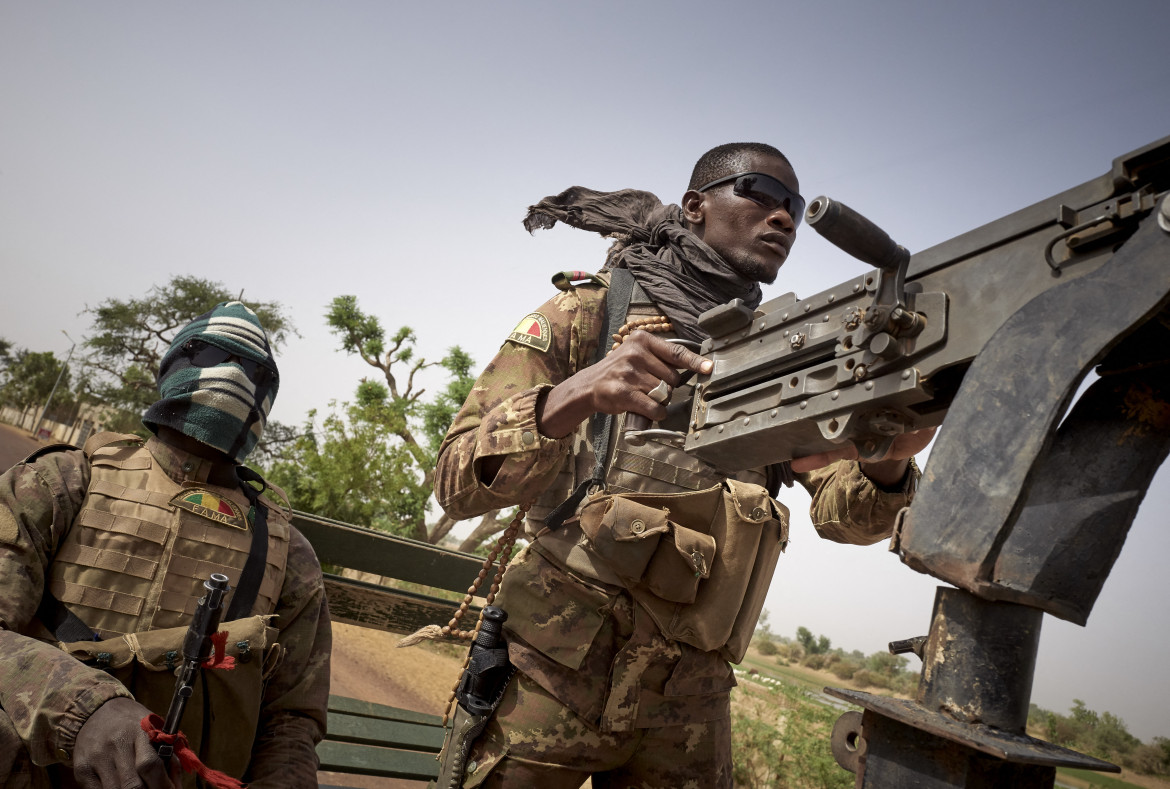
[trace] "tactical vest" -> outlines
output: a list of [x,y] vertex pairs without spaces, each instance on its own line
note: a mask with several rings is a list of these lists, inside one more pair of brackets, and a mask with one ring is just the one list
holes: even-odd
[[[620,415],[613,420],[606,480],[607,492],[667,493],[692,492],[711,487],[730,477],[745,482],[764,485],[766,480],[763,470],[750,470],[732,474],[726,473],[672,445],[656,441],[633,444],[624,440],[626,415]],[[579,425],[573,437],[573,449],[553,482],[538,498],[528,513],[527,531],[530,537],[539,533],[548,514],[565,500],[579,484],[591,477],[595,463],[592,437],[589,433],[590,423],[587,419]],[[663,314],[639,288],[635,288],[627,314],[629,320]],[[689,396],[689,387],[681,387],[673,393],[672,401],[680,401]],[[677,337],[672,332],[657,335],[665,339]]]
[[[177,483],[169,477],[139,438],[104,432],[91,438],[83,449],[91,465],[91,482],[79,514],[59,545],[49,571],[48,585],[53,596],[96,632],[101,640],[57,644],[62,650],[117,677],[146,708],[165,716],[173,691],[184,638],[206,581],[214,571],[228,575],[232,588],[223,605],[228,609],[252,545],[250,503],[242,490],[192,481]],[[236,660],[235,670],[203,670],[180,724],[192,747],[209,766],[240,778],[250,761],[265,683],[283,659],[284,649],[276,640],[279,631],[271,625],[284,579],[290,536],[288,510],[261,496],[267,508],[268,540],[266,566],[250,616],[220,625],[228,634],[226,653]],[[184,787],[195,787],[194,774],[183,774]]]
[[[48,578],[50,592],[102,638],[187,625],[203,592],[203,583],[215,571],[227,575],[234,590],[251,549],[252,533],[247,518],[251,506],[242,490],[192,482],[177,484],[159,466],[147,449],[133,436],[105,433],[92,437],[84,447],[91,466],[91,482],[78,517],[57,548]],[[274,613],[284,577],[290,531],[287,513],[268,501],[268,562],[251,614],[264,615]]]
[[[574,435],[574,447],[556,479],[529,510],[526,528],[533,550],[580,576],[627,589],[650,611],[666,636],[709,650],[718,650],[737,663],[741,659],[762,607],[776,562],[788,539],[788,509],[766,494],[766,474],[761,468],[730,474],[686,453],[680,446],[654,440],[634,442],[625,439],[625,414],[612,421],[604,491],[588,494],[578,510],[582,518],[571,517],[554,531],[544,530],[544,519],[594,473],[595,458],[589,419],[581,424]],[[649,518],[624,506],[614,506],[614,495],[654,501],[672,511]],[[662,314],[640,288],[635,287],[626,320]],[[672,400],[689,397],[686,386],[673,393]],[[611,513],[599,527],[597,512]],[[658,520],[661,528],[646,528]],[[663,548],[656,548],[665,532]],[[584,517],[592,508],[594,517]]]

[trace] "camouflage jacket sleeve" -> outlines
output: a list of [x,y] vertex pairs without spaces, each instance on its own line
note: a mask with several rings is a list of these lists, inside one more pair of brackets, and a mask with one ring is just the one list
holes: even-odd
[[863,473],[856,460],[839,461],[824,468],[798,475],[798,479],[812,497],[810,517],[820,536],[836,542],[869,545],[889,537],[893,531],[895,517],[899,510],[911,503],[920,475],[918,468],[912,458],[906,479],[899,489],[890,491],[876,484]]
[[314,747],[324,737],[329,690],[331,627],[320,565],[307,539],[293,528],[285,577],[275,622],[280,631],[279,641],[286,650],[284,658],[266,686],[253,753],[246,780],[251,787],[316,787],[318,761]]
[[[604,301],[605,289],[594,285],[586,285],[558,293],[537,311],[526,316],[480,376],[442,444],[435,475],[436,498],[450,518],[461,519],[532,500],[552,481],[568,454],[572,438],[551,439],[538,433],[534,408],[541,393],[571,376],[593,359],[601,330],[598,305]],[[481,459],[492,455],[504,455],[503,464],[490,485],[484,484],[479,473]]]
[[47,568],[61,537],[68,531],[79,510],[89,483],[89,466],[80,450],[53,452],[30,463],[20,463],[0,476],[0,656],[0,709],[7,714],[35,764],[42,765],[70,760],[77,733],[90,714],[110,698],[130,695],[123,685],[103,671],[86,666],[54,646],[21,634],[28,631],[42,596]]

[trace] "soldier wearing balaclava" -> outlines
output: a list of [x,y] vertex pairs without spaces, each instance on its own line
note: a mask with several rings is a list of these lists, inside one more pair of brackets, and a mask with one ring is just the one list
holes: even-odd
[[[223,573],[230,583],[215,659],[201,673],[202,692],[192,694],[180,725],[187,751],[224,775],[204,784],[230,787],[233,780],[247,780],[251,786],[316,786],[316,743],[323,737],[328,694],[330,627],[320,567],[306,539],[290,525],[291,512],[284,495],[241,464],[260,439],[278,387],[277,369],[266,333],[255,313],[239,301],[221,303],[180,330],[162,360],[158,378],[160,397],[142,416],[151,438],[100,432],[81,449],[50,446],[0,476],[0,683],[0,786],[54,785],[61,779],[84,786],[167,785],[167,771],[151,743],[152,714],[165,715],[175,686],[174,670],[196,604],[211,573]],[[195,773],[181,777],[184,786],[195,786]],[[171,759],[172,771],[188,759]]]

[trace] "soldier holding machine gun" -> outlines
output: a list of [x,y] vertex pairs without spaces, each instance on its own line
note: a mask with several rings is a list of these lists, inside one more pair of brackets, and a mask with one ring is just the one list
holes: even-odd
[[[685,434],[687,416],[670,405],[690,400],[690,376],[711,372],[710,362],[686,346],[708,336],[697,316],[737,298],[753,309],[788,257],[804,208],[793,166],[772,146],[744,143],[719,146],[699,159],[680,206],[664,205],[649,193],[633,190],[603,193],[575,186],[530,208],[526,228],[549,228],[557,221],[617,238],[601,273],[566,272],[553,279],[561,293],[522,319],[476,384],[441,448],[436,477],[436,497],[450,516],[463,519],[499,507],[531,503],[525,530],[530,543],[511,563],[496,601],[505,611],[509,658],[516,669],[482,735],[445,751],[467,768],[453,777],[464,786],[577,787],[590,775],[596,788],[635,785],[731,787],[729,692],[735,683],[728,661],[742,658],[787,535],[787,510],[773,497],[795,477],[813,495],[812,520],[823,538],[866,545],[890,536],[896,513],[912,499],[918,473],[910,458],[929,442],[933,429],[897,436],[885,456],[859,462],[849,445],[792,462],[737,472],[698,460],[663,434]],[[633,416],[659,424],[655,430],[633,430]]]
[[[324,733],[329,681],[330,625],[319,563],[306,539],[291,527],[285,497],[241,464],[261,434],[278,387],[278,374],[265,331],[254,313],[240,302],[224,302],[181,329],[163,358],[157,378],[161,397],[142,417],[153,438],[107,433],[95,435],[81,448],[48,446],[0,476],[0,755],[0,785],[13,789],[32,786],[143,787],[195,786],[195,774],[179,774],[177,757],[166,764],[144,729],[181,730],[190,748],[206,765],[254,787],[316,787],[316,745]],[[231,658],[232,671],[209,670],[203,659],[211,654],[213,663]]]

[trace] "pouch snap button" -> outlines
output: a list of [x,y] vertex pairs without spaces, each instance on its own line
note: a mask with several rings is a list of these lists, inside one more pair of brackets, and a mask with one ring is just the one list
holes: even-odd
[[530,431],[526,430],[521,434],[522,443],[527,446],[533,444],[535,440],[534,434]]
[[645,523],[641,520],[635,520],[631,522],[630,528],[634,534],[642,534],[645,530]]
[[761,519],[764,515],[764,510],[759,507],[755,507],[750,514],[753,519]]

